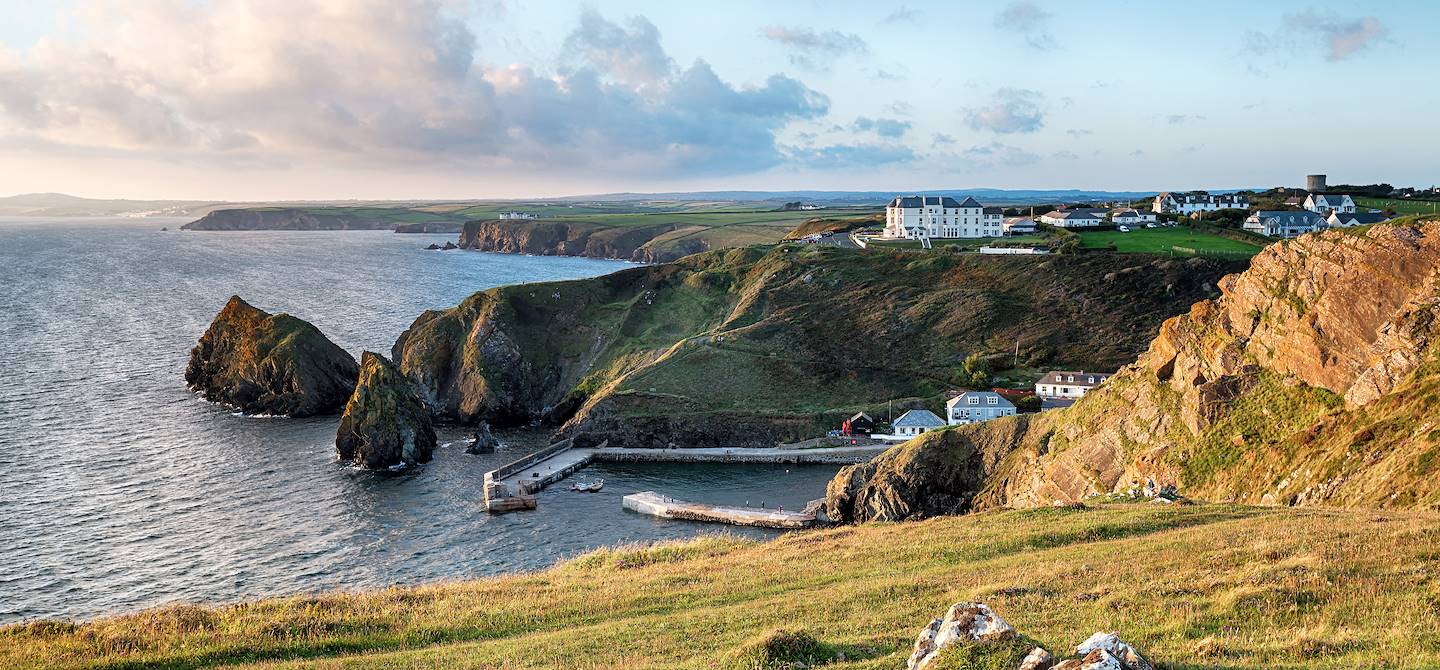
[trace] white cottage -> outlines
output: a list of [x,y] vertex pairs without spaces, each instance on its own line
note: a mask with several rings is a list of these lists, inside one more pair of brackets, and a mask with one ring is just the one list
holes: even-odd
[[1312,193],[1304,200],[1303,207],[1308,211],[1326,215],[1333,211],[1345,214],[1356,213],[1356,206],[1352,197],[1348,195],[1332,194],[1316,194]]
[[903,436],[917,436],[925,432],[945,426],[945,422],[932,412],[924,409],[913,409],[906,412],[892,423],[892,434]]
[[1067,370],[1057,370],[1046,373],[1035,385],[1036,395],[1042,398],[1059,398],[1072,399],[1081,397],[1086,393],[1108,379],[1113,373],[1101,373]]

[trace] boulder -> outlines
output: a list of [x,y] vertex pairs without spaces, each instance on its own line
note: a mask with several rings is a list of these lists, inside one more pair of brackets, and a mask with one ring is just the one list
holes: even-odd
[[442,247],[439,248],[442,250],[452,250],[460,248],[453,242],[447,240]]
[[425,247],[426,250],[441,250],[441,246],[434,243],[432,243]]
[[1022,661],[1018,670],[1050,670],[1055,662],[1052,654],[1046,650],[1040,647],[1035,647]]
[[336,437],[336,447],[340,459],[367,469],[385,469],[430,461],[436,445],[436,438],[429,409],[421,399],[413,382],[393,363],[381,355],[366,351],[362,355],[358,383],[345,408]]
[[1013,639],[1017,636],[1014,628],[985,604],[960,602],[951,606],[943,618],[933,620],[918,636],[907,665],[908,670],[918,670],[927,666],[949,645],[979,642],[995,642]]
[[334,412],[341,407],[354,389],[359,368],[352,356],[329,340],[314,325],[287,314],[270,314],[252,306],[238,296],[232,296],[193,349],[185,373],[186,383],[210,401],[234,406],[248,414],[271,414],[301,417]]
[[466,454],[483,454],[494,453],[499,443],[497,439],[492,435],[489,423],[482,421],[476,430],[472,441],[466,450]]
[[1113,632],[1098,632],[1077,646],[1076,652],[1087,657],[1097,651],[1101,651],[1116,659],[1120,665],[1120,670],[1155,670],[1154,666],[1146,659],[1132,646],[1122,640]]

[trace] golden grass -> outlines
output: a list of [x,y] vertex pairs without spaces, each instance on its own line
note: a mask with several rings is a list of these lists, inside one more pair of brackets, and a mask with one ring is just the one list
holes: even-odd
[[781,629],[814,641],[816,647],[845,657],[822,666],[839,670],[901,667],[918,629],[956,600],[982,600],[1052,651],[1062,652],[1097,630],[1115,630],[1166,668],[1440,668],[1440,516],[1434,513],[1339,511],[1200,505],[1115,504],[1089,509],[1039,509],[795,533],[765,544],[720,536],[652,547],[629,547],[594,552],[537,574],[364,593],[274,599],[217,608],[174,607],[83,623],[43,622],[0,628],[0,668],[193,668],[225,665],[252,668],[713,668],[733,666],[738,654]]

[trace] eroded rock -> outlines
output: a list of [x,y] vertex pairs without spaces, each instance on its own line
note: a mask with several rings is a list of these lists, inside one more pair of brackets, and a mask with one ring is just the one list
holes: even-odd
[[1058,662],[1050,652],[1037,645],[1022,657],[1025,646],[1014,649],[1014,645],[1033,642],[1022,636],[1007,622],[984,603],[959,602],[951,606],[943,618],[935,619],[920,632],[907,665],[907,670],[923,670],[943,657],[957,660],[949,655],[957,647],[972,645],[986,645],[958,650],[969,663],[980,657],[986,659],[984,667],[1009,667],[1009,663],[1016,663],[1017,670],[1155,670],[1154,666],[1135,649],[1112,632],[1097,632],[1076,647],[1078,657]]
[[386,469],[430,461],[436,442],[430,411],[421,399],[413,383],[392,362],[380,355],[367,351],[362,354],[359,381],[345,408],[336,437],[336,447],[340,459],[367,469]]
[[302,417],[334,412],[344,404],[354,388],[359,369],[353,357],[328,339],[314,325],[287,314],[271,314],[252,306],[238,296],[232,296],[193,349],[184,375],[189,387],[202,393],[207,400],[234,406],[247,414],[270,414]]

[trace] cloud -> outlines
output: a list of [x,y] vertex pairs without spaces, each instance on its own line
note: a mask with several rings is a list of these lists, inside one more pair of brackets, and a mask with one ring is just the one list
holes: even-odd
[[1070,129],[1065,132],[1069,135],[1073,137],[1078,137],[1092,135],[1093,131],[1086,129]]
[[1053,15],[1031,0],[1017,0],[1006,5],[994,18],[993,25],[997,29],[1021,33],[1029,46],[1036,48],[1047,48],[1054,45],[1056,39],[1047,31]]
[[1031,165],[1040,161],[1041,157],[1037,154],[1009,145],[997,142],[993,142],[989,144],[973,146],[963,151],[963,156],[979,163],[988,165],[1017,166]]
[[1137,157],[1145,155],[1145,150],[1137,148],[1128,154],[1133,157]]
[[932,138],[932,146],[946,146],[955,144],[957,141],[953,136],[943,133],[935,133]]
[[1062,150],[1052,154],[1052,158],[1060,160],[1079,160],[1079,155],[1067,150]]
[[771,26],[761,29],[761,35],[788,48],[790,62],[799,67],[814,70],[828,70],[828,63],[835,58],[846,55],[863,55],[868,53],[868,45],[859,35],[832,30],[819,33],[809,27],[793,27]]
[[884,23],[907,23],[917,21],[920,17],[920,12],[907,6],[901,6],[887,15],[883,20]]
[[978,108],[966,109],[966,120],[969,126],[976,130],[985,130],[1002,134],[1035,132],[1044,126],[1044,116],[1039,104],[1042,98],[1038,91],[1010,88],[1003,88],[996,91],[989,105]]
[[885,81],[902,81],[906,79],[904,75],[892,72],[881,68],[877,68],[873,75],[876,80]]
[[902,116],[908,116],[912,114],[914,109],[912,104],[906,101],[901,100],[897,100],[886,104],[883,108],[890,113]]
[[790,159],[809,167],[820,169],[840,169],[858,167],[866,168],[881,165],[914,161],[918,158],[912,149],[898,145],[864,144],[838,144],[821,147],[789,148]]
[[565,51],[601,71],[607,72],[621,81],[632,83],[651,83],[665,79],[674,68],[674,63],[659,44],[659,32],[655,25],[643,17],[635,17],[629,20],[629,30],[607,20],[592,8],[582,11],[579,26],[565,39]]
[[775,137],[791,123],[825,117],[830,100],[798,80],[777,73],[748,86],[722,81],[703,59],[680,68],[662,48],[658,29],[642,17],[616,24],[595,12],[584,12],[564,43],[567,55],[550,76],[527,65],[483,63],[463,4],[440,0],[414,0],[403,8],[385,0],[211,0],[204,3],[98,3],[79,14],[74,31],[43,39],[19,57],[0,56],[0,140],[11,146],[46,146],[138,156],[168,155],[174,160],[236,164],[260,161],[352,167],[402,163],[476,172],[501,172],[516,168],[577,173],[597,163],[613,174],[671,176],[745,173],[766,169],[786,159]]
[[1190,122],[1207,120],[1207,116],[1199,115],[1173,114],[1166,117],[1167,123],[1171,125],[1182,125]]
[[1320,38],[1327,51],[1327,60],[1336,61],[1344,59],[1366,48],[1386,35],[1388,30],[1379,20],[1372,16],[1349,19],[1341,18],[1330,12],[1324,13],[1311,9],[1303,12],[1288,14],[1282,19],[1285,25],[1296,31]]
[[850,127],[854,130],[860,132],[874,132],[881,137],[890,138],[900,138],[910,129],[912,123],[895,119],[883,118],[858,117]]

